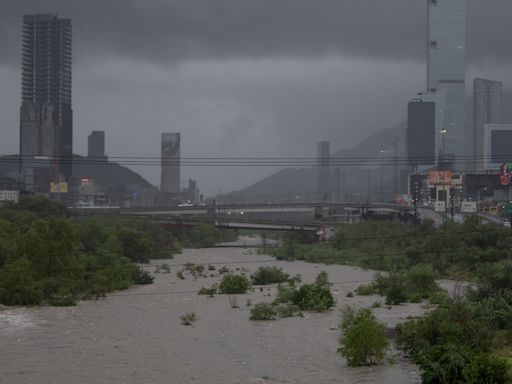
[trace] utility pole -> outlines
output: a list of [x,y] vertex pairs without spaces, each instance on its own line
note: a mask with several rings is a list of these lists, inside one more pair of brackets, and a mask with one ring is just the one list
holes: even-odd
[[367,184],[367,202],[371,201],[370,200],[370,168],[368,168],[367,171],[367,179],[368,177]]
[[394,189],[393,202],[397,201],[396,200],[397,190],[397,164],[398,144],[398,138],[395,138],[395,140],[393,144],[394,148],[394,153],[393,172],[393,177]]
[[381,149],[380,151],[381,157],[381,165],[380,184],[380,198],[381,202],[384,202],[383,193],[383,176],[384,170],[383,172],[384,166],[384,156],[385,150]]

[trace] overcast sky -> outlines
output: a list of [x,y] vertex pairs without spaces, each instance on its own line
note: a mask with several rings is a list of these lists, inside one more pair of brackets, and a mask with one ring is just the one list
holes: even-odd
[[[160,132],[182,132],[182,157],[277,156],[315,156],[316,141],[329,140],[333,151],[353,146],[373,132],[405,120],[406,102],[425,87],[426,0],[15,0],[2,0],[0,4],[0,154],[18,153],[20,92],[21,20],[23,14],[57,12],[60,16],[73,19],[73,78],[74,152],[86,155],[87,137],[91,130],[106,130],[106,151],[109,156],[160,157]],[[506,89],[512,88],[512,0],[467,0],[467,43],[468,83],[476,76],[503,81]],[[241,188],[270,173],[268,168],[237,168],[185,167],[182,171],[182,184],[189,178],[196,178],[206,195]],[[134,167],[153,184],[159,185],[160,169],[154,166]]]

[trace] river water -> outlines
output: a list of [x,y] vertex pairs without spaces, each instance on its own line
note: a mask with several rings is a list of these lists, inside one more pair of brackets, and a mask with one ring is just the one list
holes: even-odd
[[[216,248],[185,251],[168,262],[172,272],[156,274],[155,284],[134,287],[99,300],[85,301],[74,307],[0,308],[0,384],[115,383],[123,384],[156,383],[249,383],[277,384],[292,383],[302,384],[359,383],[419,383],[418,367],[398,357],[394,363],[375,367],[349,368],[337,352],[339,335],[340,308],[347,304],[362,307],[384,299],[376,296],[346,298],[346,293],[372,278],[373,272],[345,266],[277,261],[267,255],[257,255],[249,248]],[[180,279],[175,274],[185,262],[214,264],[217,270],[224,265],[233,270],[253,272],[261,265],[282,267],[290,275],[301,274],[304,282],[313,282],[316,275],[323,270],[327,271],[338,307],[326,313],[306,313],[303,318],[291,318],[274,321],[249,321],[249,302],[272,301],[277,289],[273,286],[235,297],[239,308],[232,308],[227,296],[219,295],[213,298],[197,295],[195,291],[220,281],[217,271],[207,271],[215,276]],[[409,304],[388,308],[384,306],[373,310],[377,317],[390,327],[410,316],[422,315],[421,305]],[[178,318],[186,312],[195,312],[197,319],[192,326],[183,326]],[[250,245],[259,239],[246,237],[239,240]],[[163,261],[155,261],[147,269],[152,271]]]

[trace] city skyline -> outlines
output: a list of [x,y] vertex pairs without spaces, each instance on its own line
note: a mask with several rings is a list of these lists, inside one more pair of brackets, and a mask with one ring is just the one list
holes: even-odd
[[[157,3],[143,11],[132,2],[100,4],[93,1],[86,5],[79,1],[70,3],[55,1],[23,1],[2,7],[2,25],[6,32],[2,37],[6,53],[0,60],[0,77],[4,86],[0,94],[0,124],[5,135],[0,148],[1,154],[16,153],[18,114],[10,98],[19,93],[19,21],[22,14],[37,11],[58,11],[60,15],[74,19],[74,84],[75,124],[75,153],[86,153],[87,137],[91,130],[104,130],[110,139],[107,151],[112,156],[159,157],[160,131],[180,131],[184,135],[183,156],[315,156],[315,142],[329,140],[333,150],[350,147],[376,131],[405,120],[407,103],[417,91],[424,88],[425,69],[426,1],[393,1],[386,4],[371,2],[321,2],[312,7],[303,2],[295,3],[296,13],[288,14],[288,2],[252,2],[234,7],[231,1],[217,1],[206,5],[199,2],[171,2],[167,5]],[[468,0],[468,78],[485,77],[503,81],[506,96],[510,89],[509,51],[505,37],[509,28],[504,16],[511,6],[507,2],[492,0],[487,6]],[[240,188],[274,172],[276,168],[253,167],[249,171],[185,167],[182,176],[199,180],[208,194]],[[159,167],[132,166],[155,185],[159,184],[160,172]],[[255,12],[269,18],[265,29],[255,16]],[[166,19],[186,21],[181,23],[158,23]],[[137,34],[132,27],[126,20],[136,20]],[[372,105],[371,113],[363,112]]]

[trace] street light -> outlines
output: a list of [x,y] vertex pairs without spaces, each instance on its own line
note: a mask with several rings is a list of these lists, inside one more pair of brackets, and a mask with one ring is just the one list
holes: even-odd
[[[442,187],[444,203],[443,221],[443,225],[445,223],[446,219],[447,199],[445,188],[445,179],[444,181],[445,174],[445,170],[441,169],[442,175]],[[442,152],[441,150],[442,157],[440,154],[438,162],[438,166],[442,159],[444,162],[445,148],[445,139],[447,131],[447,129],[443,127],[440,131],[442,142]],[[441,168],[444,168],[444,166],[442,167]]]
[[382,202],[384,201],[383,196],[383,172],[384,160],[384,156],[385,150],[381,149],[380,151],[381,157],[381,166],[380,185],[380,197]]
[[442,128],[440,131],[442,140],[442,152],[441,152],[444,156],[445,150],[445,139],[447,131],[447,129],[446,128]]

